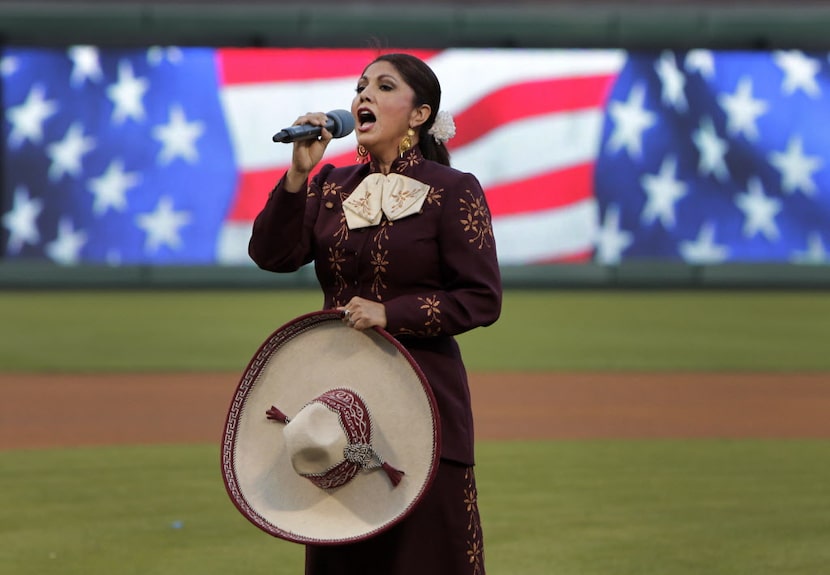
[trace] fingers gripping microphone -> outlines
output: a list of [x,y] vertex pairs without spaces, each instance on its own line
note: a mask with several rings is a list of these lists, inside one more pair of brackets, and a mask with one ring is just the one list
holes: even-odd
[[[322,131],[321,127],[308,124],[302,124],[288,127],[281,130],[272,137],[273,142],[290,143],[319,137]],[[354,129],[354,119],[349,111],[345,110],[333,110],[326,114],[328,119],[325,126],[328,131],[331,132],[334,138],[341,138],[351,133]]]

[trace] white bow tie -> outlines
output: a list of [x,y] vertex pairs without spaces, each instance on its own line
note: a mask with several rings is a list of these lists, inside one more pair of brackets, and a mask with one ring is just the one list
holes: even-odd
[[431,186],[411,178],[397,174],[384,175],[380,173],[373,173],[366,177],[343,203],[346,220],[349,229],[353,229],[372,226],[379,224],[383,213],[391,221],[397,220],[419,212]]

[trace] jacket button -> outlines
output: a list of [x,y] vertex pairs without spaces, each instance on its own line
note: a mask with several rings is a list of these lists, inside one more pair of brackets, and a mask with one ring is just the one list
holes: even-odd
[[334,205],[331,201],[329,201],[325,203],[325,207],[328,209],[332,209]]

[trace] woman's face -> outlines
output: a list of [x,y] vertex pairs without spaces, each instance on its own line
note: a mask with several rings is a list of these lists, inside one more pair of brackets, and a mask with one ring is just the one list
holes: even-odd
[[[414,107],[414,92],[390,62],[378,61],[367,67],[357,84],[356,94],[352,104],[351,111],[355,119],[357,141],[367,149],[373,156],[382,157],[397,154],[398,146],[410,127],[414,128],[424,122],[419,118],[423,113]],[[418,142],[415,136],[412,143]]]

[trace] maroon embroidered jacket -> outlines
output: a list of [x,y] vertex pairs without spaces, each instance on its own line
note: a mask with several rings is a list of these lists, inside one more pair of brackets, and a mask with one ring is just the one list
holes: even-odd
[[383,217],[378,225],[354,229],[347,227],[342,202],[376,167],[373,163],[337,168],[327,164],[311,181],[306,194],[285,192],[281,179],[254,222],[248,255],[263,269],[276,272],[292,272],[313,261],[318,280],[324,293],[324,310],[345,304],[355,295],[385,304],[388,331],[404,345],[420,365],[434,391],[442,420],[442,457],[473,465],[473,422],[467,376],[454,335],[492,323],[500,316],[502,289],[490,214],[481,186],[474,176],[423,158],[416,148],[393,164],[392,171],[431,186],[419,213],[392,221]]

